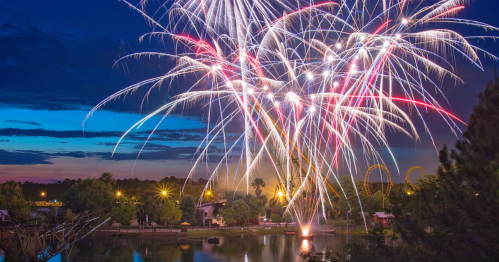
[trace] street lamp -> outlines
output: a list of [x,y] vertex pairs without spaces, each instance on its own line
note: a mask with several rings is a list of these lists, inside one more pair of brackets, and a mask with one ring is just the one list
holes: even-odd
[[284,193],[282,191],[278,191],[278,195],[279,197],[283,197]]

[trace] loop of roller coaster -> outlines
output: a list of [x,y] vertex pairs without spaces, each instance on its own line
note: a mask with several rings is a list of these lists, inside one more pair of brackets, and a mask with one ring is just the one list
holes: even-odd
[[389,194],[393,185],[392,181],[391,176],[388,170],[385,166],[378,164],[376,164],[372,166],[367,170],[364,181],[364,186],[366,193],[367,196],[372,196],[371,191],[370,193],[369,178],[372,171],[379,168],[380,169],[385,172],[386,175],[388,179],[388,184],[385,196],[389,196]]
[[426,174],[425,172],[421,167],[417,166],[413,166],[415,167],[410,168],[406,174],[406,176],[405,180],[407,184],[411,186],[411,188],[416,189],[420,188],[419,187],[411,182],[409,177],[412,171],[417,170],[421,171],[423,178]]

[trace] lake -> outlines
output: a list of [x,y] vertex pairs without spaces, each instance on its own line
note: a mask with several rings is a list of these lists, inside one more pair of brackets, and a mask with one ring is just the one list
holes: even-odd
[[[68,247],[67,251],[50,260],[50,262],[66,262],[70,257],[72,262],[89,261],[123,262],[127,261],[134,262],[181,262],[244,261],[273,261],[278,262],[303,261],[298,254],[309,249],[314,246],[317,251],[330,251],[341,252],[347,241],[347,235],[337,235],[323,234],[315,235],[313,240],[303,240],[298,236],[272,235],[245,235],[220,237],[220,244],[209,244],[206,238],[191,239],[161,238],[140,238],[112,237],[108,235],[94,235],[78,242],[72,249]],[[361,239],[359,235],[348,236],[348,241],[357,241]],[[10,261],[6,258],[0,260]]]

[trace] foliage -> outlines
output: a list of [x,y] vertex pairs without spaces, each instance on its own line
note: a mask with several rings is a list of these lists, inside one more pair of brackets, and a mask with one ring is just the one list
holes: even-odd
[[146,220],[146,214],[147,216],[149,224],[151,222],[159,222],[159,220],[161,209],[160,205],[157,198],[153,195],[150,193],[146,193],[141,196],[140,201],[139,208],[140,218],[141,222]]
[[243,199],[239,199],[232,204],[232,206],[234,209],[235,213],[234,215],[234,219],[239,222],[243,222],[249,219],[251,216],[250,208]]
[[246,201],[246,202],[249,207],[250,211],[250,218],[257,218],[260,216],[264,216],[265,214],[265,209],[261,200],[253,197]]
[[261,196],[257,198],[262,201],[262,206],[265,207],[265,206],[268,202],[268,199],[266,195],[259,195]]
[[73,223],[74,219],[76,215],[76,214],[73,213],[72,210],[68,208],[66,211],[66,214],[64,216],[64,221],[67,223]]
[[229,206],[226,206],[222,208],[218,211],[217,218],[222,220],[226,225],[226,226],[230,226],[234,224],[236,221],[234,217],[235,217],[235,211],[233,207]]
[[11,220],[17,222],[21,222],[32,219],[29,208],[28,203],[24,198],[22,192],[21,184],[14,181],[8,181],[2,185],[1,194],[1,201],[3,206],[8,212]]
[[282,221],[282,215],[278,214],[272,214],[270,218],[271,220],[271,222],[276,223],[281,223]]
[[108,213],[111,211],[113,205],[114,199],[113,189],[111,184],[103,182],[102,180],[94,178],[88,178],[80,182],[73,184],[64,195],[64,202],[66,206],[76,213],[80,213],[84,211],[94,212],[100,215]]
[[105,173],[102,173],[100,178],[98,179],[100,180],[107,184],[111,185],[113,187],[116,185],[116,181],[117,180],[113,179],[113,174],[108,172],[103,172]]
[[[362,221],[363,219],[361,206],[359,204],[359,198],[361,203],[367,203],[367,198],[362,181],[354,180],[355,188],[352,182],[352,178],[349,176],[342,176],[341,179],[341,184],[346,195],[346,200],[343,196],[339,199],[338,204],[340,208],[340,213],[339,217],[346,220],[346,210],[351,211],[347,214],[349,215],[349,219],[357,221]],[[337,192],[342,192],[338,187]]]
[[182,216],[181,221],[190,223],[191,225],[195,225],[197,224],[196,215],[196,202],[194,198],[190,195],[185,195],[180,202],[180,209],[182,213]]
[[497,235],[499,231],[499,124],[499,80],[496,73],[495,83],[489,83],[484,93],[479,95],[479,102],[470,118],[467,130],[463,135],[466,140],[456,142],[456,150],[449,151],[446,146],[440,152],[439,158],[441,163],[436,176],[428,176],[418,182],[419,188],[409,195],[404,194],[398,199],[392,199],[395,228],[405,242],[412,245],[421,247],[424,253],[431,254],[440,261],[496,261],[499,256],[499,239]]
[[136,209],[134,203],[129,199],[125,197],[120,197],[117,201],[112,210],[113,218],[116,222],[122,224],[120,225],[128,226],[130,225],[132,221],[136,218]]
[[251,184],[252,187],[255,188],[255,194],[257,198],[260,198],[262,191],[263,190],[259,187],[265,187],[266,185],[262,178],[255,178],[253,182]]
[[168,200],[167,202],[166,200],[161,210],[160,217],[160,221],[163,222],[170,224],[170,225],[176,223],[180,221],[182,217],[182,212],[179,207],[176,206],[174,201],[172,200]]

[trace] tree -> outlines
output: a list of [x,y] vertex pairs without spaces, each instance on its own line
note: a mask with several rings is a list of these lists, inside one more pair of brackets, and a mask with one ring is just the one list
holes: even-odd
[[76,215],[71,211],[72,210],[68,208],[65,215],[64,216],[64,221],[67,223],[73,223],[74,219]]
[[196,202],[194,198],[190,195],[185,195],[180,202],[180,209],[182,213],[182,216],[181,221],[187,222],[191,224],[191,225],[195,225],[197,224],[196,215]]
[[410,195],[404,194],[398,199],[392,199],[395,228],[404,241],[415,246],[421,246],[425,253],[431,254],[441,261],[496,261],[499,256],[499,239],[496,234],[499,230],[499,124],[499,79],[496,72],[494,83],[489,83],[483,94],[479,94],[479,104],[475,106],[466,131],[463,135],[465,140],[456,142],[456,150],[449,150],[445,145],[439,155],[440,165],[436,176],[428,176],[418,182],[419,189],[414,190]]
[[282,215],[278,214],[272,214],[270,218],[273,223],[281,223],[282,221]]
[[226,206],[222,208],[218,211],[217,218],[222,220],[226,225],[226,226],[230,226],[234,224],[236,221],[234,217],[235,217],[235,212],[234,208],[229,206]]
[[4,183],[2,187],[1,194],[1,198],[5,208],[8,212],[11,220],[17,222],[22,222],[31,219],[31,216],[29,208],[28,203],[24,198],[22,192],[21,184],[14,181],[9,181]]
[[250,218],[251,215],[250,208],[245,202],[243,199],[238,199],[240,200],[235,201],[232,206],[233,207],[235,212],[234,219],[238,222],[243,222],[243,223]]
[[[361,203],[365,203],[367,198],[363,185],[361,181],[354,180],[355,188],[350,176],[341,176],[341,184],[346,195],[346,198],[342,196],[339,200],[338,204],[340,208],[340,217],[346,220],[346,211],[350,210],[349,214],[349,219],[358,221],[362,221],[363,219],[361,211],[361,207],[359,204],[359,198]],[[341,192],[338,188],[337,192]]]
[[261,200],[253,197],[248,200],[247,203],[250,209],[250,218],[257,218],[260,216],[264,216],[265,214],[265,208],[264,208]]
[[255,194],[257,198],[260,198],[262,191],[260,188],[261,187],[265,187],[266,185],[264,181],[260,178],[255,178],[251,185],[254,189],[255,187]]
[[64,202],[73,212],[80,213],[84,211],[93,212],[97,213],[99,216],[110,212],[114,202],[114,197],[112,185],[104,182],[102,180],[93,178],[88,178],[78,183],[73,184],[66,192],[64,195]]
[[142,196],[140,200],[140,204],[139,208],[141,209],[141,221],[145,221],[146,216],[147,214],[148,222],[159,222],[161,208],[157,198],[151,194],[146,193]]
[[108,172],[103,172],[105,173],[102,173],[100,178],[98,179],[100,180],[107,184],[111,185],[113,188],[116,184],[116,180],[113,178],[113,174]]
[[130,225],[132,221],[136,218],[136,209],[134,204],[132,201],[125,197],[120,197],[118,201],[114,206],[112,210],[113,218],[116,222],[122,224],[120,225],[128,226]]
[[160,215],[160,221],[163,222],[170,224],[176,223],[180,221],[182,217],[182,212],[179,207],[176,206],[174,201],[172,200],[167,200],[169,201],[165,201],[165,203],[162,208]]

